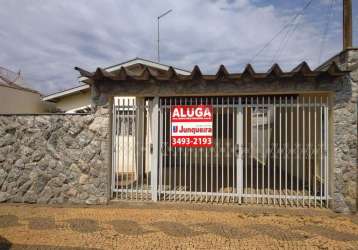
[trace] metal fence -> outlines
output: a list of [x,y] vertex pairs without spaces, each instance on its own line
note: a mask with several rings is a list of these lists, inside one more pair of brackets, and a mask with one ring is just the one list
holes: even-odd
[[[325,95],[306,96],[294,95],[279,96],[206,97],[178,97],[140,100],[121,98],[115,100],[114,108],[113,131],[114,143],[112,188],[114,197],[120,199],[156,199],[170,201],[183,201],[270,204],[298,206],[328,206],[329,194],[328,106],[329,100]],[[170,113],[172,107],[177,105],[210,105],[213,110],[213,146],[202,148],[172,147],[170,142],[171,124]],[[133,131],[122,135],[122,131]],[[129,128],[123,130],[122,126]]]

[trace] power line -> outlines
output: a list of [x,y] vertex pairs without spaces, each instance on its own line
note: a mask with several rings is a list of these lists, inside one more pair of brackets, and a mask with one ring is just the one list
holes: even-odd
[[310,0],[302,9],[302,10],[297,13],[289,22],[284,25],[282,29],[273,36],[273,38],[268,41],[253,57],[249,62],[250,63],[254,60],[255,60],[257,56],[261,54],[276,38],[287,28],[309,7],[312,4],[313,0]]
[[327,34],[333,11],[333,6],[335,2],[335,0],[331,0],[328,12],[326,18],[326,22],[325,26],[321,39],[319,54],[318,60],[318,64],[322,63],[321,62],[323,51]]
[[[277,61],[280,57],[289,40],[293,35],[297,29],[299,21],[298,23],[299,18],[294,22],[296,23],[291,26],[294,28],[290,29],[287,29],[287,31],[284,37],[281,41],[278,48],[275,53],[273,57],[273,58],[272,62],[273,64],[277,57]],[[290,36],[288,35],[293,34]]]

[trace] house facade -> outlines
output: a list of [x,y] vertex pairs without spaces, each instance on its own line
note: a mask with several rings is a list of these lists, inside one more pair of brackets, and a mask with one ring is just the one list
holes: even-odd
[[358,49],[347,49],[313,71],[304,61],[287,73],[275,64],[266,72],[256,72],[249,64],[241,73],[230,73],[221,65],[215,75],[204,75],[196,65],[190,73],[167,66],[153,66],[150,62],[118,67],[113,70],[98,68],[94,73],[78,68],[85,89],[91,89],[91,113],[63,113],[47,115],[12,115],[0,116],[0,202],[105,204],[113,200],[197,202],[245,204],[261,204],[265,206],[307,207],[316,208],[327,207],[340,212],[357,211],[357,147]]
[[[221,65],[215,75],[204,75],[197,66],[188,74],[179,74],[171,67],[164,72],[147,66],[135,72],[123,67],[116,73],[99,68],[93,73],[77,68],[85,82],[91,86],[93,100],[96,106],[109,108],[108,127],[111,132],[108,155],[109,161],[108,199],[198,202],[215,202],[313,207],[330,207],[338,211],[355,211],[357,204],[357,94],[356,77],[358,54],[356,49],[347,49],[314,71],[304,61],[291,71],[284,72],[275,63],[268,72],[257,73],[249,64],[242,73],[230,73]],[[207,120],[189,118],[184,114],[197,111],[181,111],[181,124],[173,115],[176,109],[187,110],[209,109]],[[178,135],[180,129],[185,132]]]

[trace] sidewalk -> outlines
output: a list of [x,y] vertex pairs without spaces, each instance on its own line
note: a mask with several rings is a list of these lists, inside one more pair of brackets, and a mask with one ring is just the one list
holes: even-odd
[[19,204],[0,204],[0,250],[11,245],[11,249],[189,249],[309,249],[358,249],[358,215],[339,215],[328,210],[318,209],[266,208],[259,206],[215,205],[165,203],[129,203],[119,202],[104,206],[93,206],[87,207],[67,206],[63,207]]

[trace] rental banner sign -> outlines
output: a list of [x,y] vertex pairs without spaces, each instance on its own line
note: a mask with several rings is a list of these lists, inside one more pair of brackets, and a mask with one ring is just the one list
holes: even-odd
[[179,105],[171,107],[171,147],[212,147],[213,143],[213,109],[211,105]]

